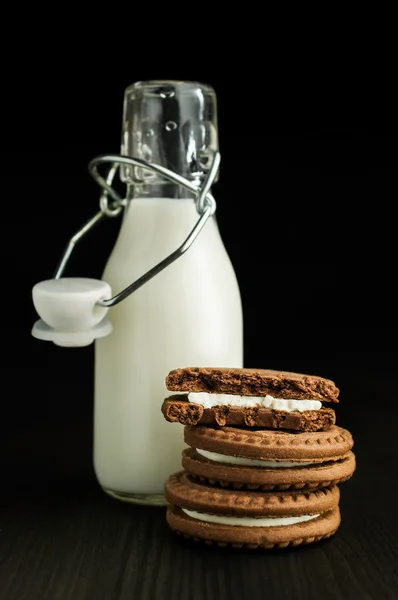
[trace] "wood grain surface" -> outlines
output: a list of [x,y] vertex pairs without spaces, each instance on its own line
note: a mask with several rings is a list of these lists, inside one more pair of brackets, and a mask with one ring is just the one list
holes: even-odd
[[341,486],[342,524],[334,538],[305,547],[267,552],[211,548],[182,540],[171,533],[165,523],[165,508],[135,507],[110,499],[93,483],[80,485],[74,489],[60,485],[31,493],[21,486],[20,495],[3,499],[0,519],[1,523],[0,542],[1,555],[0,576],[0,600],[168,600],[239,600],[244,597],[306,600],[310,598],[379,600],[384,598],[394,600],[398,597],[398,533],[395,500],[381,493],[373,495],[358,467],[358,477]]

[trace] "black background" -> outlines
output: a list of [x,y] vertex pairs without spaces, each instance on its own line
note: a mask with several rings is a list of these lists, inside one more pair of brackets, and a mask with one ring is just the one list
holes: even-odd
[[[106,86],[102,83],[98,70],[88,70],[73,57],[60,77],[48,67],[36,70],[25,86],[17,80],[8,90],[3,163],[5,170],[2,227],[2,260],[8,283],[2,297],[5,339],[2,368],[7,370],[20,401],[6,407],[11,411],[10,431],[18,430],[24,420],[32,433],[36,423],[53,430],[66,428],[69,420],[89,423],[92,409],[93,347],[69,351],[31,338],[30,331],[37,316],[31,301],[31,287],[38,281],[52,276],[69,238],[98,210],[99,189],[88,173],[88,160],[103,153],[119,153],[123,94],[126,86],[149,75],[179,79],[196,79],[213,85],[218,97],[220,150],[222,155],[220,178],[214,190],[219,228],[240,283],[245,321],[245,366],[282,369],[317,374],[333,379],[342,391],[338,415],[356,430],[360,419],[367,420],[371,406],[365,400],[354,406],[350,397],[358,383],[376,379],[396,380],[396,352],[397,324],[395,279],[396,241],[394,202],[396,195],[396,138],[393,127],[381,127],[377,120],[336,119],[339,93],[326,96],[312,87],[292,95],[280,79],[271,83],[206,77],[204,72],[176,70],[171,72],[115,68]],[[78,245],[64,275],[100,277],[119,230],[120,219],[106,221]],[[87,453],[82,461],[90,471]],[[339,105],[349,106],[348,96]],[[385,400],[393,407],[393,398]]]
[[[68,239],[98,208],[99,190],[86,170],[89,160],[96,155],[119,152],[124,87],[140,79],[161,78],[199,80],[214,86],[218,98],[220,148],[222,156],[220,179],[213,191],[218,203],[217,216],[219,227],[240,284],[244,310],[245,366],[312,373],[333,379],[341,390],[337,413],[338,423],[354,432],[358,461],[357,480],[365,481],[374,454],[393,466],[398,454],[393,432],[396,406],[397,364],[396,254],[397,140],[394,124],[380,110],[368,111],[343,84],[319,87],[315,81],[298,86],[283,78],[245,76],[213,77],[210,69],[139,68],[114,65],[105,82],[99,69],[86,69],[85,62],[71,56],[55,71],[47,64],[26,61],[23,79],[14,73],[4,96],[2,151],[3,181],[1,255],[3,268],[1,373],[3,382],[2,484],[7,491],[32,494],[64,483],[96,486],[92,469],[93,347],[70,350],[33,339],[29,333],[37,316],[31,303],[31,289],[35,282],[51,277]],[[65,274],[100,277],[118,232],[120,219],[102,223],[76,250]]]

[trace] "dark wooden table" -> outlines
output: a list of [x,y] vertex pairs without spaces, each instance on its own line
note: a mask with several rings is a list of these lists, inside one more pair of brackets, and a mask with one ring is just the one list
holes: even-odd
[[11,493],[3,499],[0,517],[0,542],[1,554],[0,577],[0,600],[128,600],[132,599],[211,600],[239,600],[243,598],[307,599],[311,598],[376,600],[384,598],[394,600],[398,599],[398,532],[396,495],[388,484],[395,486],[396,462],[383,455],[384,467],[380,472],[380,459],[369,454],[366,462],[359,465],[355,478],[341,486],[342,525],[334,538],[310,546],[274,552],[265,552],[215,549],[192,544],[174,536],[165,523],[165,508],[135,507],[110,499],[93,482],[51,486],[32,492],[28,486],[20,485],[18,494]]
[[[21,426],[19,432],[12,431],[1,454],[2,468],[0,518],[0,600],[220,600],[263,599],[288,600],[398,600],[398,582],[397,435],[392,417],[382,411],[369,411],[370,398],[376,398],[375,393],[365,385],[358,396],[349,399],[356,410],[340,411],[341,424],[352,430],[356,441],[357,471],[352,479],[341,486],[342,524],[336,535],[328,540],[304,547],[268,552],[212,548],[185,541],[172,534],[165,521],[165,509],[128,505],[109,498],[99,489],[91,470],[91,414],[67,425],[43,427],[41,415]],[[396,396],[393,383],[381,391],[378,383],[380,403]],[[19,407],[14,403],[16,416]]]

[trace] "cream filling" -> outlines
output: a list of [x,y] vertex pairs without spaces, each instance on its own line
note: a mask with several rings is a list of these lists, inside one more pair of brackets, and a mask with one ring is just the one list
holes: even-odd
[[323,404],[319,401],[303,399],[305,400],[286,399],[274,398],[268,394],[264,397],[233,395],[234,394],[212,394],[204,392],[190,392],[188,395],[188,400],[193,403],[202,405],[205,409],[217,406],[226,406],[247,407],[260,406],[266,408],[277,410],[281,410],[289,412],[295,411],[302,412],[308,410],[319,410]]
[[289,517],[260,518],[227,516],[203,513],[186,509],[181,507],[183,512],[192,518],[206,522],[228,525],[254,527],[266,527],[290,525],[307,521],[319,517],[319,514],[311,515],[304,515]]
[[202,449],[196,448],[197,452],[204,457],[215,462],[219,462],[242,466],[277,468],[285,468],[303,466],[314,465],[310,462],[295,462],[264,460],[245,458],[235,456],[225,455],[208,451]]

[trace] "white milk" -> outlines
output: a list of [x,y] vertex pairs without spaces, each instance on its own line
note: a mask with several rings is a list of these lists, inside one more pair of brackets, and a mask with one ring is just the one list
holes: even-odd
[[[165,421],[161,409],[162,402],[168,394],[165,385],[165,376],[174,368],[196,366],[243,367],[243,329],[240,293],[233,268],[222,241],[215,218],[211,217],[187,252],[141,288],[108,312],[115,330],[107,337],[96,341],[94,441],[94,464],[98,480],[103,489],[119,498],[137,501],[134,496],[163,495],[165,483],[170,474],[181,469],[181,453],[184,447],[182,425]],[[185,240],[198,218],[194,202],[188,199],[138,198],[133,200],[126,211],[118,239],[104,271],[103,279],[111,285],[115,295],[172,252]]]

